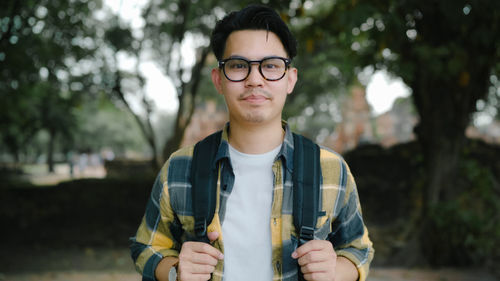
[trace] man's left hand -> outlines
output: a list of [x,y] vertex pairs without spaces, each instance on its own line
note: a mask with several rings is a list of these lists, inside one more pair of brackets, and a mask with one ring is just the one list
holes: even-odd
[[323,240],[312,240],[297,248],[292,254],[292,258],[297,259],[305,280],[312,281],[329,280],[334,281],[336,273],[337,257],[332,245],[331,242]]

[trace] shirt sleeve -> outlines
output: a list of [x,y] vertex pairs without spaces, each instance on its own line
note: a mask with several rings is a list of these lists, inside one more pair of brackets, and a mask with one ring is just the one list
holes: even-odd
[[359,276],[359,281],[365,281],[369,272],[369,267],[374,255],[373,245],[369,238],[367,229],[363,221],[361,206],[355,182],[353,177],[346,164],[342,159],[342,168],[346,174],[344,200],[338,204],[342,204],[339,214],[332,224],[332,231],[329,236],[329,240],[333,243],[337,256],[342,256],[348,259],[355,264],[358,270]]
[[167,174],[169,161],[160,172],[155,181],[152,189],[151,194],[146,206],[146,210],[135,237],[130,238],[131,243],[130,247],[131,255],[136,267],[137,271],[142,274],[144,280],[156,280],[155,275],[156,268],[161,259],[168,256],[178,257],[180,245],[174,237],[174,233],[180,229],[176,221],[176,217],[170,205],[170,201],[167,183]]

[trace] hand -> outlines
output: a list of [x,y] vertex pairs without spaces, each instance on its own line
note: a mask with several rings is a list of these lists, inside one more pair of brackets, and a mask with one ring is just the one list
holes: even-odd
[[329,280],[334,281],[336,273],[337,257],[332,245],[331,242],[324,240],[312,240],[297,248],[292,254],[292,258],[297,259],[305,280],[312,281]]
[[[211,245],[203,242],[185,242],[182,246],[179,256],[179,260],[177,272],[178,280],[186,281],[195,280],[209,280],[213,271],[219,260],[223,259],[223,254]],[[209,232],[208,237],[211,243],[219,237],[219,232]]]

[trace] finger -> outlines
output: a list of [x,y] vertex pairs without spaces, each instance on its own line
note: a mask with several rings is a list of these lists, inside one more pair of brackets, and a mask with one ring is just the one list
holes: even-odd
[[186,263],[184,263],[180,262],[177,269],[178,274],[179,278],[178,280],[209,280],[211,276],[211,273],[213,273],[215,269],[215,266],[190,263],[188,260]]
[[329,280],[327,275],[323,272],[314,272],[312,273],[308,273],[303,275],[305,280]]
[[219,237],[219,233],[217,232],[208,232],[207,235],[210,241],[210,243],[214,242]]
[[329,264],[326,262],[321,262],[319,263],[309,263],[300,267],[301,268],[301,272],[305,274],[317,272],[326,272],[328,269]]
[[305,265],[311,263],[315,263],[325,261],[332,257],[331,254],[326,251],[311,251],[306,254],[302,256],[298,259],[298,262],[300,266]]
[[211,279],[211,274],[197,274],[196,277],[198,277],[194,280],[206,281]]
[[200,275],[199,275],[197,280],[205,281],[210,280],[211,276],[211,274],[202,274]]
[[329,249],[333,250],[333,246],[332,246],[331,242],[324,240],[311,240],[296,249],[292,254],[292,258],[299,258],[311,251],[319,251],[325,249]]
[[178,279],[179,280],[190,280],[203,281],[210,280],[211,276],[211,274],[210,273],[206,274],[193,274],[189,273],[179,272]]
[[215,268],[215,266],[208,265],[202,264],[196,264],[188,262],[186,263],[179,263],[178,267],[178,271],[183,273],[186,274],[186,273],[193,274],[209,274],[213,272]]
[[192,267],[191,270],[190,270],[192,274],[210,274],[214,271],[215,267],[216,266],[207,265],[203,265],[197,264]]
[[219,260],[207,254],[203,254],[197,253],[199,254],[191,255],[190,260],[192,263],[196,264],[209,265],[213,266],[217,265],[218,261]]
[[196,245],[193,248],[194,251],[198,253],[202,253],[207,254],[217,259],[223,259],[224,256],[223,255],[220,251],[211,245],[207,243],[199,242],[195,242]]
[[209,244],[201,242],[187,242],[182,245],[181,251],[178,257],[182,260],[190,260],[194,257],[201,254],[204,254],[216,259],[221,259],[223,258],[223,254],[218,250]]

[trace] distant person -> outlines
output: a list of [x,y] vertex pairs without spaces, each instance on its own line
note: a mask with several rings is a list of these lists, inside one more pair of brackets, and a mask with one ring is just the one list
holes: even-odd
[[90,153],[90,159],[89,161],[91,166],[94,167],[100,167],[102,164],[102,160],[100,154],[93,152],[95,153]]
[[75,177],[74,176],[74,168],[76,160],[76,158],[75,153],[71,150],[69,151],[68,151],[66,155],[69,168],[69,173],[71,178]]
[[115,156],[115,155],[112,149],[108,148],[105,148],[101,150],[101,158],[105,161],[110,161],[114,160]]
[[302,244],[298,240],[299,234],[293,223],[292,177],[299,172],[294,170],[294,152],[299,146],[286,122],[282,121],[282,112],[287,95],[292,93],[297,79],[297,69],[291,65],[296,52],[296,41],[286,25],[275,11],[264,6],[250,6],[239,11],[230,13],[217,23],[211,37],[211,44],[219,66],[211,71],[211,77],[217,91],[224,96],[229,114],[229,121],[215,150],[219,177],[217,207],[213,220],[208,222],[207,243],[195,241],[191,177],[193,147],[183,148],[172,154],[161,171],[153,187],[143,220],[132,240],[131,250],[133,259],[144,280],[167,280],[172,266],[176,269],[178,280],[297,280],[302,277],[306,280],[366,280],[374,251],[363,221],[355,182],[344,160],[337,154],[324,148],[320,150],[321,167],[319,204],[321,211],[311,240]]
[[84,151],[80,153],[78,157],[78,162],[79,174],[80,176],[84,176],[86,170],[88,165],[89,159],[88,153],[85,151]]

